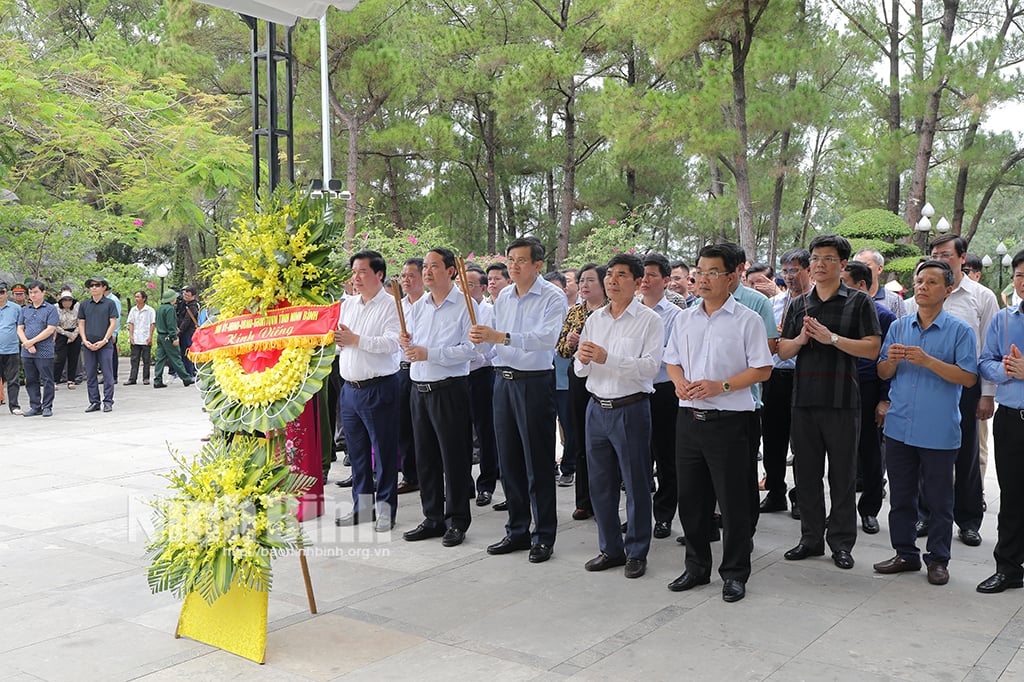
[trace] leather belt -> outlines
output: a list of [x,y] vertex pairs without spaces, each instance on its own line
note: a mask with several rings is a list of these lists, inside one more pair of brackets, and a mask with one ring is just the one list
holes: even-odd
[[694,420],[703,422],[716,420],[741,415],[741,411],[722,410],[714,409],[702,409],[688,408],[691,415]]
[[411,363],[406,361],[401,361],[400,364],[400,369],[403,370],[407,371],[411,368]]
[[358,389],[366,388],[373,385],[381,382],[394,376],[395,375],[388,375],[384,376],[380,376],[358,381],[350,380],[345,380],[346,383]]
[[593,400],[603,409],[614,409],[634,404],[647,399],[649,394],[641,392],[613,399],[608,399],[592,396]]
[[494,367],[496,375],[506,380],[515,380],[535,377],[546,376],[554,370],[517,370],[510,367]]
[[434,382],[412,382],[419,393],[428,393],[448,386],[454,383],[459,379],[465,378],[463,377],[450,377]]
[[1023,422],[1024,420],[1024,409],[1002,405],[998,406],[1000,411],[1006,411],[1012,415],[1016,414]]

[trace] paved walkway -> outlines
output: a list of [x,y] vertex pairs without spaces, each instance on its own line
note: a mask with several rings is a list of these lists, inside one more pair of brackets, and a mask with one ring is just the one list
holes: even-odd
[[755,543],[754,570],[745,601],[730,605],[721,601],[721,580],[684,594],[669,593],[665,585],[681,572],[683,549],[672,539],[654,541],[647,576],[630,582],[617,571],[590,575],[581,566],[597,552],[593,521],[571,522],[572,489],[558,489],[560,528],[553,560],[541,565],[528,564],[525,553],[489,558],[483,548],[503,536],[503,514],[478,507],[465,545],[447,550],[436,541],[407,544],[399,536],[420,520],[417,495],[402,495],[397,526],[390,539],[333,526],[335,511],[347,504],[348,494],[332,485],[346,473],[338,464],[332,472],[327,516],[306,525],[317,546],[309,561],[320,615],[309,615],[297,558],[276,561],[266,661],[262,666],[187,639],[173,639],[180,604],[167,594],[151,595],[145,582],[142,524],[149,514],[140,501],[164,490],[159,474],[171,465],[166,446],[192,453],[209,427],[196,390],[174,383],[166,390],[118,386],[114,412],[85,414],[85,389],[58,389],[53,419],[14,417],[0,407],[0,680],[331,680],[340,678],[443,680],[622,679],[809,680],[1024,680],[1024,591],[982,597],[973,587],[991,572],[998,492],[991,467],[987,482],[989,508],[979,549],[954,542],[948,587],[930,587],[922,573],[883,577],[872,574],[870,564],[891,556],[883,509],[882,534],[858,537],[855,569],[841,572],[827,557],[791,564],[781,556],[798,539],[798,524],[783,513],[762,517]]

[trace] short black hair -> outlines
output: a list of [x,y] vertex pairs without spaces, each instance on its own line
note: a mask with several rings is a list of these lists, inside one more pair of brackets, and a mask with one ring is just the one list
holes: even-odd
[[566,267],[568,268],[563,268],[559,271],[564,275],[570,273],[570,272],[577,276],[579,273],[579,269],[572,267]]
[[736,271],[740,262],[739,253],[735,244],[730,243],[709,244],[700,249],[697,259],[704,258],[718,258],[722,260],[727,273],[732,273]]
[[948,243],[952,243],[956,251],[957,255],[962,255],[966,253],[967,245],[965,241],[959,235],[951,234],[944,234],[932,240],[929,244],[929,253],[937,247]]
[[966,268],[970,268],[975,271],[981,272],[983,269],[982,259],[975,254],[969,252],[966,254],[964,266]]
[[557,271],[554,271],[543,274],[543,278],[546,280],[552,282],[557,282],[563,290],[567,285],[567,281],[565,277],[561,272]]
[[486,269],[486,275],[495,270],[500,271],[503,278],[507,280],[510,279],[507,267],[504,263],[496,262],[489,265]]
[[809,268],[809,262],[810,254],[808,250],[801,247],[795,247],[784,252],[780,258],[780,264],[785,265],[794,261],[798,262],[801,267],[805,269]]
[[148,301],[148,294],[143,290],[138,290],[134,292],[133,297],[135,293],[141,295],[144,300],[144,301]]
[[812,253],[816,248],[834,248],[838,253],[840,260],[845,261],[849,259],[852,249],[848,240],[842,236],[831,234],[819,235],[812,239],[808,247],[808,251]]
[[471,272],[479,274],[482,282],[486,283],[487,278],[486,273],[483,268],[479,265],[471,262],[466,264],[466,270],[467,274]]
[[947,262],[933,259],[927,259],[915,269],[915,276],[925,269],[932,268],[942,269],[944,278],[944,285],[951,288],[955,282],[954,273]]
[[604,283],[604,279],[606,272],[606,266],[597,264],[592,262],[589,262],[580,267],[577,274],[577,280],[586,272],[593,269],[596,273],[599,285],[601,288],[602,293],[605,293]]
[[[435,247],[428,250],[428,253],[435,253],[441,257],[445,268],[456,268],[454,252],[449,249],[442,247]],[[453,270],[450,279],[454,280],[456,276],[456,272]]]
[[869,266],[859,261],[848,261],[844,269],[845,272],[849,273],[851,279],[855,284],[860,283],[864,283],[869,289],[873,281],[873,272]]
[[657,266],[662,277],[668,277],[671,273],[671,267],[668,260],[664,255],[657,253],[648,253],[644,258],[642,263],[645,268],[648,266]]
[[769,264],[757,262],[747,268],[746,273],[747,275],[760,273],[764,273],[767,278],[774,281],[775,277],[774,269]]
[[688,276],[690,269],[688,264],[680,260],[670,262],[670,271],[679,268],[683,269]]
[[46,291],[46,285],[42,282],[38,280],[30,280],[26,286],[26,290],[37,289],[44,292]]
[[409,258],[404,262],[403,267],[407,265],[411,265],[417,268],[417,270],[422,274],[423,264],[423,258],[413,257],[414,258]]
[[624,265],[628,268],[635,279],[641,279],[644,274],[644,267],[639,257],[634,254],[626,253],[618,253],[609,260],[606,266],[606,272],[616,265]]
[[531,261],[535,263],[544,260],[546,252],[544,245],[535,237],[529,236],[513,240],[508,246],[506,250],[506,256],[510,254],[513,249],[524,247],[528,247],[530,250]]
[[1024,263],[1024,250],[1020,250],[1013,258],[1011,264],[1011,270],[1015,270],[1021,263]]
[[382,255],[377,251],[366,249],[358,252],[351,256],[349,262],[351,268],[356,260],[367,260],[370,267],[375,273],[380,274],[382,278],[386,278],[386,262]]

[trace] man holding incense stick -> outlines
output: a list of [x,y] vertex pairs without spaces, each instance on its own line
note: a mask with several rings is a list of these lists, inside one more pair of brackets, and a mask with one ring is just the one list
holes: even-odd
[[503,289],[494,304],[494,326],[478,324],[470,329],[470,340],[478,344],[492,344],[496,352],[494,398],[493,402],[499,459],[509,516],[505,538],[487,548],[488,554],[499,555],[529,549],[530,563],[546,562],[551,556],[557,525],[554,478],[551,469],[555,458],[555,408],[553,358],[554,350],[567,310],[567,301],[563,292],[539,276],[544,266],[545,248],[536,237],[524,237],[509,243],[507,267],[514,285]]
[[471,430],[468,383],[469,363],[477,354],[475,346],[469,340],[470,318],[464,295],[452,285],[456,274],[455,256],[449,249],[433,248],[423,258],[423,282],[430,291],[410,308],[407,320],[411,333],[400,334],[399,342],[409,363],[412,388],[410,403],[424,520],[414,529],[403,534],[405,541],[418,541],[441,536],[443,546],[452,547],[462,543],[471,522],[469,499],[473,496],[471,469]]

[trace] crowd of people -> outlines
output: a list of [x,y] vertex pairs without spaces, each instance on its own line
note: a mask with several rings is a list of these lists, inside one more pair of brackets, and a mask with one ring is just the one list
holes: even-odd
[[[69,391],[84,382],[87,388],[89,402],[86,412],[112,412],[118,373],[118,335],[121,330],[122,304],[105,277],[97,276],[84,281],[84,296],[76,298],[71,285],[66,283],[56,295],[50,295],[46,284],[37,280],[11,285],[0,280],[0,404],[7,403],[10,413],[17,416],[53,416],[55,392],[58,385],[65,385]],[[163,371],[166,364],[186,387],[194,382],[195,368],[185,355],[200,317],[196,288],[190,285],[178,292],[171,289],[164,294],[157,310],[149,305],[147,290],[135,290],[124,328],[129,340],[130,371],[126,386],[137,385],[141,366],[142,384],[150,385],[153,341],[158,344],[152,386],[164,389]],[[23,409],[19,401],[23,385],[30,405]]]
[[[400,301],[390,289],[384,257],[369,249],[351,256],[353,292],[343,300],[336,340],[342,384],[338,414],[352,477],[337,484],[352,487],[352,512],[335,520],[340,527],[369,522],[380,532],[394,528],[400,493],[419,491],[423,518],[402,536],[411,543],[438,537],[446,547],[462,544],[472,521],[471,502],[508,512],[504,536],[486,548],[489,555],[526,552],[532,564],[551,558],[557,534],[556,487],[574,487],[574,519],[597,522],[597,555],[583,566],[590,572],[622,567],[627,579],[645,575],[651,541],[670,537],[677,513],[686,550],[684,570],[667,588],[681,592],[711,582],[713,541],[722,541],[722,597],[730,603],[744,598],[759,514],[786,511],[800,522],[799,540],[784,556],[794,562],[826,554],[841,569],[851,569],[857,533],[879,533],[878,515],[888,487],[890,539],[896,556],[872,566],[880,574],[926,569],[930,584],[946,584],[954,528],[965,546],[978,546],[985,506],[979,426],[992,417],[997,475],[1003,491],[1020,481],[1017,459],[1024,446],[1024,317],[1020,302],[1001,310],[993,293],[973,279],[965,243],[956,235],[938,237],[917,267],[910,298],[884,287],[884,258],[870,249],[853,254],[846,238],[823,235],[782,255],[779,279],[770,265],[749,263],[741,247],[728,243],[705,246],[692,266],[657,255],[618,254],[608,262],[544,274],[546,250],[536,238],[518,238],[507,247],[507,261],[482,268],[469,263],[462,277],[454,253],[439,247],[403,264]],[[1023,586],[1024,517],[1006,495],[1001,497],[995,574],[976,587],[985,594]],[[1024,295],[1024,250],[1012,260],[1015,294]],[[786,466],[791,453],[795,486],[787,490]],[[618,511],[625,492],[625,523]],[[498,479],[505,499],[495,501]],[[916,542],[927,535],[923,555]]]

